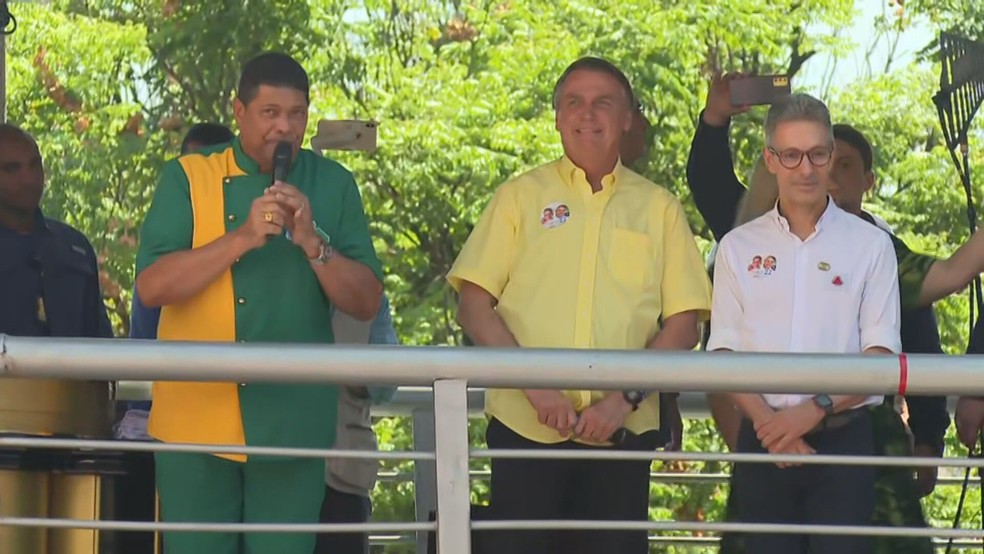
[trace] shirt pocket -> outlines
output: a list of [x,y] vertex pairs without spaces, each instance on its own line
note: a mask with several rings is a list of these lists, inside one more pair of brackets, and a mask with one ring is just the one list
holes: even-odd
[[632,287],[641,288],[646,284],[647,266],[651,260],[651,252],[652,244],[648,235],[637,232],[619,228],[614,228],[611,237],[611,250],[610,265],[612,273],[618,282]]

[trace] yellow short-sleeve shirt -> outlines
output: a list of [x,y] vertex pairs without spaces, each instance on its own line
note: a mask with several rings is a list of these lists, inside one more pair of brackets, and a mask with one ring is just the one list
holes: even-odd
[[[447,276],[456,291],[464,280],[488,290],[498,300],[497,312],[522,347],[555,348],[643,349],[657,333],[661,320],[681,312],[697,310],[706,318],[711,304],[710,284],[683,208],[672,194],[619,164],[603,181],[603,190],[593,194],[583,171],[565,157],[517,177],[498,188]],[[567,439],[538,421],[536,412],[521,390],[492,389],[487,393],[486,412],[526,438],[543,443],[558,443]],[[653,394],[626,420],[626,428],[637,433],[660,428],[658,395]],[[579,412],[605,396],[603,391],[565,391]]]

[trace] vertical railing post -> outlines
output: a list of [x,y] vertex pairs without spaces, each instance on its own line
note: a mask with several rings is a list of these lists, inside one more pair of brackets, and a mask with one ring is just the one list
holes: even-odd
[[6,42],[6,36],[0,31],[0,123],[6,123],[6,105],[8,96],[7,91],[7,81]]
[[437,498],[438,503],[437,520],[437,554],[471,554],[470,529],[470,501],[467,384],[464,380],[437,380],[434,385]]
[[[414,461],[414,485],[415,517],[418,522],[429,522],[429,514],[437,509],[435,466],[434,461]],[[435,427],[434,406],[432,402],[430,406],[412,409],[412,424],[413,446],[414,450],[424,452],[435,452]],[[425,554],[427,551],[428,531],[419,531],[416,537],[416,553]]]

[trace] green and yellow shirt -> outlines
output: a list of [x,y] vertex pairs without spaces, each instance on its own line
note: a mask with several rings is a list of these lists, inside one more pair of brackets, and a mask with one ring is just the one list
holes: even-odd
[[[264,247],[248,252],[205,290],[183,303],[163,307],[157,338],[171,340],[258,343],[333,343],[331,306],[302,250],[282,236],[272,237]],[[164,442],[326,448],[335,440],[338,389],[333,385],[260,383],[256,384],[177,382],[155,382],[148,433]],[[168,253],[201,247],[246,223],[251,205],[271,183],[271,174],[261,174],[257,163],[247,156],[237,140],[184,156],[166,164],[143,227],[137,259],[137,274]],[[359,191],[351,173],[338,163],[301,149],[285,179],[308,197],[315,222],[330,236],[332,246],[342,254],[369,267],[381,281],[382,272],[371,241]],[[246,456],[222,455],[230,459],[244,461]]]

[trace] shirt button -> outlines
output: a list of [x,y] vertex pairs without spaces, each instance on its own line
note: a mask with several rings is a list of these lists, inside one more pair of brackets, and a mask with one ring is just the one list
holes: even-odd
[[235,215],[233,214],[229,214],[227,218],[230,222],[234,221],[237,219]]
[[246,303],[246,299],[242,297],[241,297],[237,299],[238,304],[243,305]]

